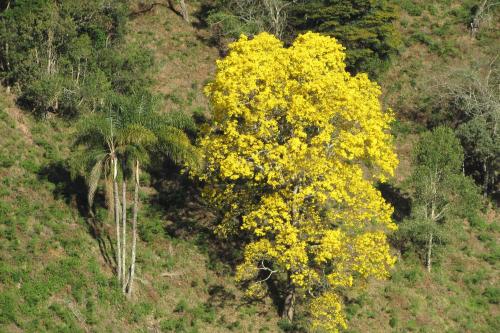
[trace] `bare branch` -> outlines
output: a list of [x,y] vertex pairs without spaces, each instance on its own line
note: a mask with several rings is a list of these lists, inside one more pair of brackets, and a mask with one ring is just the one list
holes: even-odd
[[260,262],[261,266],[260,267],[256,267],[260,270],[264,270],[269,272],[269,274],[265,279],[257,281],[257,283],[261,283],[266,281],[275,273],[279,272],[279,270],[272,270],[271,268],[267,267],[264,265],[264,261],[263,260]]

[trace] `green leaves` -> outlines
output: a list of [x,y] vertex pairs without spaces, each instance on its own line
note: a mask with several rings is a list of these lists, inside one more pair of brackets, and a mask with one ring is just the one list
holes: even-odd
[[[414,151],[414,169],[407,181],[407,186],[412,195],[412,206],[411,217],[405,220],[400,226],[396,238],[404,248],[411,247],[422,256],[426,255],[430,258],[429,248],[435,245],[443,245],[450,241],[450,238],[457,234],[457,227],[461,227],[462,223],[453,223],[465,218],[476,218],[483,205],[477,189],[472,180],[462,174],[462,168],[464,157],[462,147],[458,139],[450,128],[444,127],[439,127],[430,132],[423,133]],[[431,238],[433,243],[428,242]]]
[[22,105],[40,115],[52,112],[60,115],[71,116],[103,109],[106,96],[113,93],[132,94],[146,91],[151,82],[150,71],[153,65],[153,58],[148,49],[137,44],[121,43],[127,16],[127,3],[123,0],[106,1],[96,0],[83,1],[71,0],[58,1],[52,0],[35,0],[33,1],[11,1],[9,8],[0,13],[0,79],[10,86],[17,85],[20,89],[20,101]]
[[289,24],[295,31],[302,32],[310,30],[328,34],[338,39],[346,49],[347,57],[346,61],[348,70],[355,73],[360,72],[367,72],[371,75],[375,75],[382,71],[392,55],[396,53],[399,45],[399,39],[392,22],[397,18],[393,7],[385,0],[347,0],[337,1],[313,0],[311,1],[301,1],[296,5],[292,6],[289,15]]
[[437,170],[442,174],[451,174],[460,172],[464,157],[462,148],[458,139],[450,128],[441,126],[435,129],[431,132],[424,133],[416,147],[414,153],[414,160],[417,170],[422,169],[429,170]]

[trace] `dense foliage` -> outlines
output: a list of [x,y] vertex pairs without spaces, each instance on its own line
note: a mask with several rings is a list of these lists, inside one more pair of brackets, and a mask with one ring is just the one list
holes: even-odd
[[372,184],[392,174],[397,163],[388,129],[393,114],[382,111],[378,99],[381,89],[364,74],[352,76],[345,71],[343,48],[334,39],[312,33],[299,36],[290,48],[284,48],[279,40],[265,32],[250,40],[245,37],[230,45],[230,55],[218,62],[215,80],[205,88],[214,110],[214,124],[199,142],[206,157],[206,171],[200,175],[206,183],[205,191],[207,199],[221,211],[224,217],[217,231],[222,236],[245,233],[250,241],[245,246],[243,262],[237,268],[237,280],[250,282],[248,289],[250,295],[260,295],[268,279],[284,280],[286,293],[283,317],[293,320],[295,297],[307,300],[313,327],[333,332],[346,325],[339,291],[370,277],[385,278],[395,259],[390,254],[385,233],[396,228],[390,217],[392,210]]
[[374,75],[387,68],[389,60],[397,51],[399,41],[397,33],[393,24],[396,18],[395,8],[388,0],[350,0],[346,1],[314,0],[312,1],[302,1],[291,9],[289,21],[289,26],[298,32],[311,30],[327,34],[338,39],[347,50],[347,69],[351,72],[367,72]]
[[208,22],[212,27],[219,41],[221,37],[237,38],[241,34],[255,34],[262,31],[267,31],[286,41],[290,41],[300,32],[313,31],[323,33],[336,38],[347,48],[347,70],[352,73],[367,72],[374,75],[384,70],[388,64],[390,57],[396,53],[399,41],[393,22],[396,18],[395,8],[386,0],[354,0],[332,1],[316,0],[312,1],[290,0],[267,0],[263,1],[243,0],[218,0],[215,7],[208,15]]
[[18,0],[9,3],[0,13],[0,78],[5,85],[16,88],[21,104],[42,115],[52,112],[71,116],[81,112],[92,111],[103,107],[107,96],[115,92],[128,94],[144,88],[148,80],[146,74],[152,65],[152,59],[146,50],[136,45],[131,44],[124,46],[123,41],[128,10],[126,1],[111,1],[94,0],[85,2],[69,0],[65,1],[45,0],[28,1]]

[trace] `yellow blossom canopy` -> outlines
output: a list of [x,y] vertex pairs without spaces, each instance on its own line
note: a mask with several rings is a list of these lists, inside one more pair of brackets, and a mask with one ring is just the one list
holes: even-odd
[[301,34],[288,49],[272,35],[262,33],[251,39],[244,36],[230,46],[229,56],[217,62],[216,78],[205,88],[213,111],[213,123],[200,141],[206,160],[206,167],[200,175],[205,182],[204,195],[224,216],[217,230],[221,236],[245,232],[251,240],[245,247],[244,259],[237,269],[237,279],[256,282],[249,290],[254,293],[266,285],[260,281],[264,266],[270,274],[286,275],[286,280],[300,295],[317,295],[310,302],[312,326],[334,332],[345,322],[337,289],[349,287],[355,282],[370,277],[385,278],[393,261],[386,238],[386,232],[396,228],[391,219],[392,207],[385,202],[374,183],[392,175],[397,163],[389,130],[393,115],[382,110],[379,100],[381,89],[364,74],[351,76],[345,69],[343,48],[335,39],[313,33]]

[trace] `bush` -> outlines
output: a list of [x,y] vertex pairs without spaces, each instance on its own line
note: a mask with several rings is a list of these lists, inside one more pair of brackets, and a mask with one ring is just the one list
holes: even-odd
[[216,319],[216,315],[215,310],[214,308],[208,305],[204,304],[200,304],[195,307],[189,311],[195,320],[202,320],[203,322],[210,323],[214,323]]
[[1,292],[0,295],[0,324],[16,323],[16,305],[20,302],[13,295],[5,292]]
[[153,310],[153,305],[149,303],[143,302],[140,303],[135,305],[132,310],[132,315],[131,317],[133,322],[137,323],[141,321],[144,317],[150,314]]
[[400,3],[401,8],[405,10],[409,15],[414,16],[418,16],[422,15],[423,9],[420,5],[415,3],[415,1],[411,0],[402,0]]
[[183,313],[187,311],[188,307],[187,301],[184,299],[183,299],[179,301],[174,309],[174,312]]
[[500,288],[498,287],[487,287],[483,293],[487,300],[490,304],[499,304],[500,302]]
[[160,323],[160,327],[162,332],[185,332],[187,327],[187,319],[185,318],[178,318],[174,319],[170,319],[162,320]]

